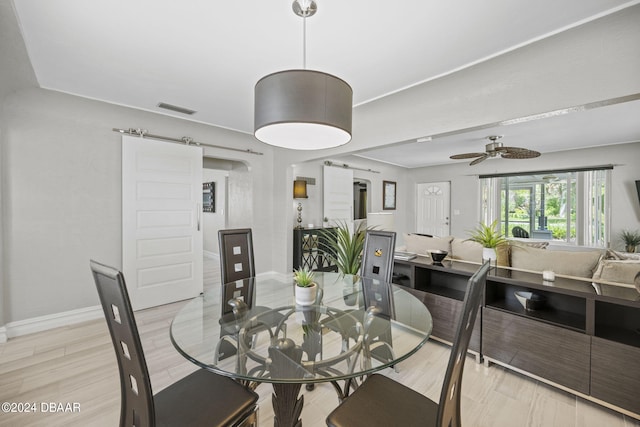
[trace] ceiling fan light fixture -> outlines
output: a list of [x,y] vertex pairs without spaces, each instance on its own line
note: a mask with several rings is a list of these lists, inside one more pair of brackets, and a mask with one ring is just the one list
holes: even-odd
[[[254,134],[257,139],[268,144],[284,148],[302,150],[311,150],[331,148],[345,144],[351,140],[353,92],[349,84],[340,78],[327,73],[306,69],[306,42],[304,41],[303,69],[291,69],[270,74],[257,81],[255,88],[254,111]],[[314,0],[295,0],[292,5],[294,13],[305,20],[318,10]],[[303,27],[303,36],[306,41],[306,24]]]
[[492,142],[486,144],[484,153],[467,153],[449,156],[450,158],[455,160],[460,159],[467,159],[477,157],[477,158],[468,164],[472,166],[477,164],[489,158],[495,157],[499,156],[506,159],[529,159],[538,157],[542,154],[536,151],[518,147],[507,147],[503,145],[503,143],[497,141],[503,136],[494,136],[496,135],[485,138]]

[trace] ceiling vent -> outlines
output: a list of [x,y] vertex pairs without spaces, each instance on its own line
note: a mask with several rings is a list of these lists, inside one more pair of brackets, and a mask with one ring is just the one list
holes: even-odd
[[195,110],[191,110],[186,108],[173,105],[161,102],[156,105],[160,108],[184,114],[191,115],[195,114],[196,112]]

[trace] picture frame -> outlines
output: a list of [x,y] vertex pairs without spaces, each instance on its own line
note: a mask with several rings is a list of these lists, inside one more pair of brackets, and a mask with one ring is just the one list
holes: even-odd
[[383,210],[396,210],[396,182],[390,181],[383,181]]
[[203,208],[203,212],[208,212],[215,213],[215,182],[207,182],[203,184],[203,202],[202,206]]

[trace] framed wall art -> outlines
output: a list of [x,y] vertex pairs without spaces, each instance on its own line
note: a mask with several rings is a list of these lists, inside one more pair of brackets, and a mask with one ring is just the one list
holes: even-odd
[[203,212],[215,212],[215,182],[207,182],[203,184]]
[[396,210],[396,182],[388,181],[383,181],[383,210]]

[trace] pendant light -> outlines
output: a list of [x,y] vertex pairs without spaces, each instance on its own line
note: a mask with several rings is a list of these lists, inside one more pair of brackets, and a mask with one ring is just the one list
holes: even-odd
[[352,110],[352,89],[344,80],[327,73],[306,69],[306,18],[314,15],[318,8],[314,0],[295,0],[292,7],[295,14],[303,18],[303,69],[286,70],[270,74],[257,81],[255,88],[254,133],[257,139],[268,144],[289,149],[305,150],[324,149],[343,145],[351,140]]

